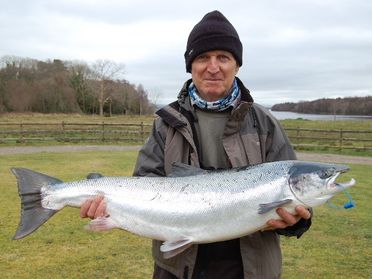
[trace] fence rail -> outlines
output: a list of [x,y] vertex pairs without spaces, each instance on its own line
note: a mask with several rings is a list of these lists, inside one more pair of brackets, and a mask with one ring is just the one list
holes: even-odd
[[294,128],[284,127],[290,139],[293,146],[298,149],[303,148],[313,148],[334,149],[341,150],[349,149],[360,150],[372,150],[372,130],[361,130],[325,129],[321,129],[299,128],[301,127]]
[[112,142],[144,142],[150,132],[151,126],[150,124],[140,123],[107,123],[103,122],[99,123],[70,123],[62,122],[60,123],[0,123],[0,143],[20,143],[43,142]]
[[[32,122],[22,123],[0,122],[0,143],[14,143],[53,142],[122,142],[126,143],[130,142],[143,143],[149,135],[152,125],[144,122],[136,123],[107,123],[103,122],[97,123],[70,123],[66,122],[52,123],[42,123]],[[301,149],[306,148],[311,149],[318,148],[343,150],[347,149],[362,150],[372,150],[372,130],[317,129],[284,127],[290,139],[293,146],[297,149]]]

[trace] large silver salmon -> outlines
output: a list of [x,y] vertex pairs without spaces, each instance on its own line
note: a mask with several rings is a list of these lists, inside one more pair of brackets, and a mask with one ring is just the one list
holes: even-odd
[[355,184],[355,180],[342,184],[334,182],[341,172],[346,172],[349,168],[343,165],[296,161],[279,161],[230,170],[209,172],[186,165],[176,164],[171,177],[98,177],[75,182],[65,183],[55,178],[23,168],[13,168],[12,170],[18,181],[19,194],[21,199],[21,220],[14,239],[20,239],[32,233],[54,214],[65,206],[80,207],[83,202],[94,195],[100,194],[104,195],[107,205],[108,216],[91,221],[90,226],[91,230],[106,230],[114,228],[120,228],[145,237],[164,241],[161,249],[167,259],[181,252],[194,243],[206,243],[238,238],[264,228],[269,219],[279,219],[275,209],[281,206],[293,213],[296,205],[303,205],[307,207],[314,207],[324,203],[344,188]]

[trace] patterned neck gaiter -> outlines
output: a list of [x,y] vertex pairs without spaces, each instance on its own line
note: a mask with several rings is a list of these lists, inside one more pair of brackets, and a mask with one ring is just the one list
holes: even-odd
[[188,88],[188,92],[191,99],[191,104],[196,106],[202,109],[217,111],[223,111],[230,107],[231,107],[235,108],[240,100],[240,96],[241,96],[239,87],[238,86],[236,79],[234,79],[233,86],[229,94],[225,97],[216,101],[210,102],[208,102],[204,100],[199,96],[196,88],[194,84],[192,82]]

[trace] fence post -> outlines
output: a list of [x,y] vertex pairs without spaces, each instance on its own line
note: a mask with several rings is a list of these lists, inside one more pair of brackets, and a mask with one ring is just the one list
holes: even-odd
[[144,126],[143,121],[141,121],[140,130],[140,132],[142,143],[144,142]]
[[62,123],[62,141],[65,142],[66,141],[65,128],[65,124],[63,120]]
[[299,147],[300,144],[300,129],[301,128],[297,127],[296,134],[296,142]]
[[105,124],[103,120],[102,125],[102,139],[101,139],[103,143],[105,140]]
[[343,143],[343,131],[344,130],[340,129],[340,136],[339,143],[339,147],[340,153],[342,151]]
[[20,126],[20,137],[19,141],[21,144],[24,140],[23,135],[23,124],[21,121]]

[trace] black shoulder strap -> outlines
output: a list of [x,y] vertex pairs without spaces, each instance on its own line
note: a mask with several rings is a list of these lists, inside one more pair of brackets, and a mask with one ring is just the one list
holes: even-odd
[[[169,112],[164,108],[163,108],[159,110],[155,113],[159,116],[169,125],[174,128],[184,127],[188,124],[178,118],[174,115]],[[177,101],[176,101],[168,105],[177,111],[179,111],[179,107],[180,107]]]
[[[199,152],[199,141],[197,135],[196,129],[194,124],[195,120],[194,117],[190,111],[188,111],[181,106],[180,105],[177,100],[174,102],[170,103],[168,106],[181,113],[187,120],[192,130],[193,138],[195,145]],[[156,114],[162,118],[166,123],[172,127],[177,129],[188,125],[186,123],[175,116],[163,108],[157,111]]]

